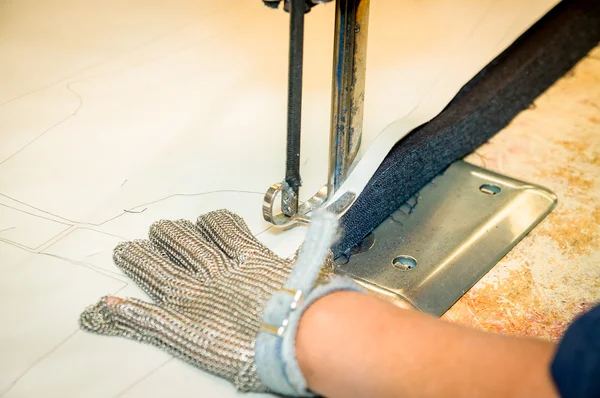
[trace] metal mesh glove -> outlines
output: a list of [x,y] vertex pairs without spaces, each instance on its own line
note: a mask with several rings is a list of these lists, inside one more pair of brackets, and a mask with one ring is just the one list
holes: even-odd
[[[152,304],[136,299],[121,299],[106,297],[84,311],[80,318],[80,325],[85,330],[105,335],[118,335],[154,345],[204,370],[231,381],[239,391],[265,392],[269,390],[258,377],[255,361],[254,343],[261,324],[261,315],[267,301],[285,282],[292,269],[293,259],[281,259],[258,241],[240,217],[226,210],[220,210],[200,216],[195,225],[188,221],[158,221],[151,226],[148,240],[139,240],[119,244],[114,251],[114,260],[117,266],[140,286],[157,304]],[[333,268],[333,259],[330,255],[320,276],[321,281],[329,277]]]

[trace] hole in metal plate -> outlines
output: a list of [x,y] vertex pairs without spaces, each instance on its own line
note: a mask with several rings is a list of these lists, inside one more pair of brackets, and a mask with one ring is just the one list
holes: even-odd
[[417,261],[414,257],[403,255],[402,255],[395,257],[392,261],[392,265],[397,269],[405,271],[413,269],[417,266]]
[[496,195],[500,193],[502,189],[499,186],[491,184],[484,184],[480,186],[479,190],[483,193],[491,196]]
[[557,204],[556,195],[542,187],[510,178],[458,160],[442,174],[420,190],[414,203],[405,204],[373,230],[374,241],[365,241],[348,258],[341,256],[336,262],[335,274],[349,276],[364,287],[398,304],[407,305],[436,316],[441,316],[552,210]]

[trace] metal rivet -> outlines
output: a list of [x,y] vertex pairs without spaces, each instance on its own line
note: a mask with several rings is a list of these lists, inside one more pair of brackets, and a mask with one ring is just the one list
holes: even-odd
[[401,255],[396,257],[392,260],[392,265],[397,269],[405,271],[413,269],[417,266],[417,260],[414,258],[410,256],[405,255]]

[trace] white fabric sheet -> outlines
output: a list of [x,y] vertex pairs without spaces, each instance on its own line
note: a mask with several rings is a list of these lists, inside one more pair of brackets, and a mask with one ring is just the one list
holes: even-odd
[[[190,367],[156,349],[121,339],[95,336],[78,331],[77,318],[82,309],[106,294],[145,297],[111,262],[111,250],[119,240],[144,237],[151,222],[161,218],[195,218],[198,214],[224,207],[241,214],[262,240],[282,255],[288,255],[301,243],[305,230],[299,227],[285,232],[270,229],[261,216],[262,195],[271,184],[282,179],[284,171],[288,21],[285,13],[266,9],[259,0],[198,1],[116,0],[92,1],[60,0],[0,0],[0,315],[0,397],[67,397],[236,396],[229,384]],[[445,0],[416,1],[378,0],[371,7],[363,149],[354,171],[340,191],[361,191],[391,147],[412,129],[437,115],[459,90],[473,76],[558,2],[554,0]],[[303,200],[311,196],[326,182],[327,169],[334,6],[318,6],[307,16],[302,151]]]

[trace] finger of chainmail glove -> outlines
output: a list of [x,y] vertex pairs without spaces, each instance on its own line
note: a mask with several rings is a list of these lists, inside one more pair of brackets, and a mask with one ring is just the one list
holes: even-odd
[[[151,226],[148,240],[138,240],[122,243],[115,248],[113,259],[117,266],[149,295],[155,303],[148,303],[141,300],[105,297],[85,310],[80,317],[80,325],[84,330],[104,335],[122,336],[159,347],[199,368],[231,381],[241,391],[267,392],[272,390],[258,376],[255,354],[255,342],[263,321],[262,316],[267,302],[286,282],[294,264],[294,260],[280,258],[255,238],[241,217],[226,210],[219,210],[200,216],[195,224],[185,220],[170,221],[166,220],[158,221]],[[319,275],[318,283],[325,284],[332,277],[333,259],[330,252]]]

